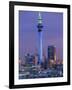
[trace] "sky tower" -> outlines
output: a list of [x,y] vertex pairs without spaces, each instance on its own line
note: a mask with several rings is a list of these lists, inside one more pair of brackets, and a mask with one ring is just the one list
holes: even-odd
[[43,53],[42,48],[42,27],[43,29],[42,20],[41,13],[39,11],[38,18],[38,25],[37,25],[39,37],[38,41],[39,39],[38,45],[39,43],[38,50],[39,59],[38,63],[41,64],[42,62],[42,57]]

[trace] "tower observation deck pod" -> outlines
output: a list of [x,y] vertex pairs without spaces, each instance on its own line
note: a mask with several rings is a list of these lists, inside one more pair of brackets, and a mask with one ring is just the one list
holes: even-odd
[[37,25],[38,28],[39,33],[42,29],[43,28],[42,21],[41,13],[39,11],[38,20],[38,27]]
[[43,29],[42,20],[41,13],[39,11],[38,18],[38,25],[37,25],[39,37],[38,42],[39,40],[38,44],[39,44],[38,50],[39,60],[38,61],[40,65],[42,62],[42,54],[43,56],[42,47],[42,27]]

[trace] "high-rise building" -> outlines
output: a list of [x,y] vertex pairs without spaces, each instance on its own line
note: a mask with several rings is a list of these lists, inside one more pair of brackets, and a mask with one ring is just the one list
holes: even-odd
[[52,46],[48,46],[48,60],[52,60],[56,61],[56,50],[55,46],[51,45]]
[[43,29],[42,20],[41,13],[39,11],[38,20],[38,25],[37,25],[39,37],[38,41],[39,39],[38,45],[39,43],[38,52],[39,59],[38,63],[41,64],[42,62],[42,57],[43,53],[42,46],[42,27]]

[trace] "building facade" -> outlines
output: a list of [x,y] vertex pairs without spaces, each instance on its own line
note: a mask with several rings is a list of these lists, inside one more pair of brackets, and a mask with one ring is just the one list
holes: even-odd
[[54,46],[48,46],[48,60],[52,60],[56,61],[56,47]]

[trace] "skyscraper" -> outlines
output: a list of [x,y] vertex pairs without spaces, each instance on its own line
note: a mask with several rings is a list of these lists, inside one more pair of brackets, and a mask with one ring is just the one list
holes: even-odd
[[41,13],[39,11],[38,19],[38,23],[37,28],[38,28],[39,40],[38,38],[39,42],[38,53],[39,57],[39,61],[38,61],[40,65],[42,62],[42,57],[43,53],[42,48],[42,27],[43,29],[42,20]]
[[52,60],[56,61],[56,50],[55,46],[48,46],[48,60]]

